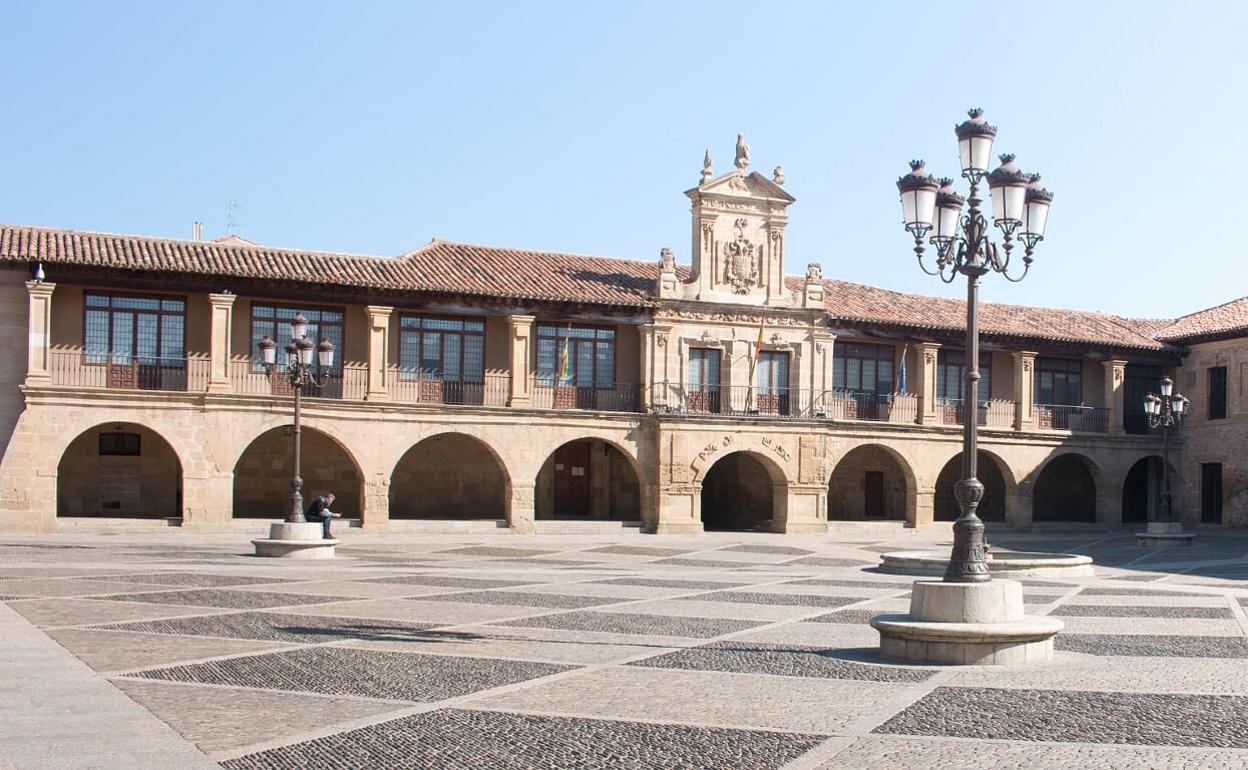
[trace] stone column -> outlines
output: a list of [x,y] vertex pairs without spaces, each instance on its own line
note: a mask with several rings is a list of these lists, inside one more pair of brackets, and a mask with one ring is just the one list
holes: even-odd
[[389,480],[384,473],[378,472],[371,478],[365,480],[363,485],[361,507],[361,528],[368,531],[384,531],[388,529],[390,523],[389,510]]
[[213,393],[230,393],[232,388],[229,369],[232,338],[232,316],[236,295],[230,293],[208,294],[210,312],[209,377],[206,391]]
[[929,527],[934,524],[934,506],[935,490],[934,486],[919,486],[916,490],[914,517],[913,521],[907,521],[908,525],[916,528]]
[[[533,332],[534,316],[526,315],[513,315],[508,317],[510,349],[510,371],[511,379],[508,406],[528,407],[532,405],[531,375],[534,345]],[[530,509],[530,528],[531,526],[531,507]]]
[[1108,360],[1103,362],[1104,370],[1104,405],[1107,410],[1108,432],[1112,434],[1124,434],[1125,430],[1123,422],[1125,388],[1124,390],[1126,360]]
[[365,308],[369,318],[369,329],[367,383],[366,400],[388,400],[387,385],[390,319],[393,311],[393,307],[369,305]]
[[50,368],[51,310],[52,295],[56,285],[52,283],[33,281],[27,281],[26,285],[29,299],[28,322],[28,368],[25,383],[29,385],[51,384]]
[[638,325],[640,364],[639,380],[640,384],[640,405],[643,409],[653,404],[655,400],[656,391],[654,389],[654,329],[653,325]]
[[1014,361],[1014,397],[1017,403],[1015,430],[1035,430],[1035,419],[1033,411],[1034,364],[1037,353],[1029,351],[1017,351],[1012,354]]
[[536,487],[533,482],[527,482],[521,483],[513,481],[511,485],[507,511],[509,524],[512,531],[521,534],[533,534],[535,530],[535,507]]
[[941,423],[936,408],[937,380],[937,368],[938,352],[940,345],[936,343],[920,343],[916,346],[918,360],[919,424],[931,425]]

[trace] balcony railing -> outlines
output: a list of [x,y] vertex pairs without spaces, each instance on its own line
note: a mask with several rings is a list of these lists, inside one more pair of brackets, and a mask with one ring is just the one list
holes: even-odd
[[898,423],[916,423],[918,415],[918,395],[908,393],[878,393],[838,390],[832,390],[823,394],[822,402],[825,407],[827,416],[837,420],[856,420]]
[[641,412],[640,387],[634,383],[600,383],[588,385],[581,385],[574,383],[562,383],[549,376],[538,375],[531,378],[532,404],[535,408],[625,412]]
[[651,407],[654,412],[673,414],[697,414],[748,417],[790,418],[812,416],[812,400],[810,391],[782,388],[759,388],[747,386],[710,386],[699,388],[692,388],[674,383],[661,383],[656,385],[651,398]]
[[90,353],[74,351],[49,351],[49,374],[54,385],[89,388],[194,392],[206,390],[209,369],[207,359],[132,356],[106,353]]
[[[288,381],[284,367],[275,367],[269,372],[249,359],[234,359],[228,367],[233,392],[248,395],[262,395],[293,396],[294,392]],[[367,391],[367,370],[365,366],[344,366],[338,371],[317,376],[322,384],[306,386],[303,392],[306,397],[353,400],[363,400]]]
[[1034,410],[1037,428],[1041,430],[1068,430],[1074,432],[1097,433],[1107,433],[1108,426],[1109,409],[1100,407],[1036,404]]
[[[977,417],[977,424],[984,427],[1001,428],[1012,428],[1016,419],[1017,401],[992,399],[980,402]],[[962,425],[964,418],[965,403],[963,399],[946,399],[937,399],[936,410],[940,422],[949,425]]]
[[389,370],[386,377],[387,392],[389,400],[402,403],[415,403],[461,405],[507,406],[510,393],[510,373],[486,373],[481,381],[473,382],[447,379],[424,372],[417,371]]

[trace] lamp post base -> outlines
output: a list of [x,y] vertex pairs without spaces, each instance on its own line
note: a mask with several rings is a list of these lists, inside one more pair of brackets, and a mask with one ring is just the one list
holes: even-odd
[[315,522],[304,522],[294,523],[284,522],[271,524],[268,538],[252,540],[256,556],[297,559],[331,559],[335,557],[335,548],[339,541],[335,539],[324,539],[322,524]]
[[1196,535],[1185,531],[1181,522],[1163,521],[1149,522],[1146,531],[1136,535],[1137,545],[1149,547],[1162,547],[1188,545],[1192,544]]
[[1061,620],[1050,617],[1024,616],[1021,582],[998,579],[987,583],[952,583],[944,581],[917,581],[913,586],[910,614],[906,615],[885,615],[874,618],[870,624],[880,633],[880,652],[883,657],[899,660],[960,665],[1016,665],[1049,661],[1053,655],[1052,638],[1065,627]]

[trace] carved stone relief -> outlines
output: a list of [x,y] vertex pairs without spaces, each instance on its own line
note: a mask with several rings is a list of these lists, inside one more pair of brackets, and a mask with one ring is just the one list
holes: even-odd
[[735,294],[747,294],[751,289],[760,286],[761,261],[756,245],[746,238],[745,233],[749,226],[748,219],[738,218],[734,224],[736,235],[734,239],[724,245],[723,251],[725,266],[725,282],[731,285]]

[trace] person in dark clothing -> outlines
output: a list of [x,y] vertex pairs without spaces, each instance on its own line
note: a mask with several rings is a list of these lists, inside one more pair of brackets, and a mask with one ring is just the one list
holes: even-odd
[[316,497],[304,516],[310,522],[321,522],[323,526],[323,539],[332,539],[331,530],[331,522],[333,518],[341,517],[341,514],[335,513],[330,510],[330,506],[336,497],[331,493],[326,493]]

